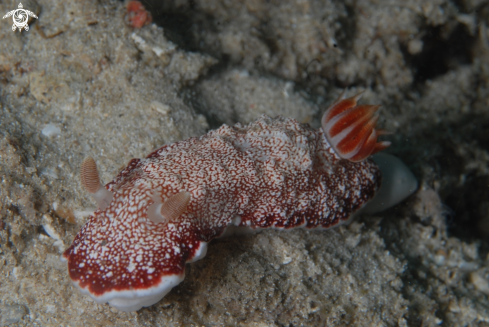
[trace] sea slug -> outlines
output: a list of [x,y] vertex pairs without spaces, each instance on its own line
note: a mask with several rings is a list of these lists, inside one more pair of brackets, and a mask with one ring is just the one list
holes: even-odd
[[[104,186],[100,182],[95,161],[89,157],[81,165],[82,184],[100,206],[91,216],[63,255],[71,279],[80,290],[100,303],[108,303],[119,310],[134,311],[157,302],[184,278],[185,264],[203,258],[211,240],[237,228],[252,230],[304,228],[329,228],[344,223],[360,211],[375,211],[382,210],[402,200],[416,189],[417,183],[410,171],[396,158],[385,156],[376,159],[381,168],[368,156],[389,146],[390,142],[377,142],[377,135],[386,133],[375,129],[378,106],[357,105],[358,96],[345,99],[341,97],[324,113],[322,127],[316,130],[293,119],[263,117],[247,125],[223,126],[202,136],[163,146],[143,159],[132,159],[113,181]],[[381,178],[388,189],[379,192]],[[376,193],[384,192],[384,196],[371,201]]]

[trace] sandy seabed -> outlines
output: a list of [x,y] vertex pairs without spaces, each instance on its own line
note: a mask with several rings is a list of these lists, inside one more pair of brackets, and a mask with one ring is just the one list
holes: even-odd
[[[421,326],[489,326],[489,87],[489,0],[465,0],[268,1],[262,0],[230,1],[226,0],[145,2],[154,22],[136,30],[128,24],[125,1],[62,1],[26,0],[21,3],[40,17],[30,22],[30,31],[12,32],[10,18],[0,22],[0,326]],[[322,112],[347,86],[349,94],[365,91],[362,103],[383,104],[380,126],[394,133],[387,137],[394,144],[386,151],[401,158],[413,171],[421,184],[418,192],[402,204],[381,214],[361,218],[351,225],[327,231],[266,231],[256,235],[214,240],[205,259],[187,266],[186,279],[157,304],[133,313],[124,313],[80,295],[70,282],[65,264],[58,260],[96,205],[82,189],[77,175],[82,159],[90,155],[97,160],[103,181],[108,183],[131,158],[144,156],[161,145],[200,135],[223,124],[248,123],[263,114],[288,116],[318,128]],[[17,1],[0,1],[0,15],[17,8]]]

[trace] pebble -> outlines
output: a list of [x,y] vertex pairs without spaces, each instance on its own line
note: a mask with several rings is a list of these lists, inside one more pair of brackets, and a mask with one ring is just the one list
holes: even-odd
[[22,305],[19,305],[15,304],[13,305],[0,305],[0,327],[9,325],[20,321],[27,313],[27,309]]

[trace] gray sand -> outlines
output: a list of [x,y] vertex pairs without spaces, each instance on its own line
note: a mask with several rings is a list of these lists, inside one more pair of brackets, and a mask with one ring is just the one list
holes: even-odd
[[[30,31],[12,32],[11,18],[0,21],[0,326],[447,326],[489,326],[489,136],[489,2],[484,0],[280,1],[174,1],[147,3],[157,23],[135,30],[127,24],[125,3],[114,1],[27,1],[21,3],[40,17],[30,22]],[[65,264],[58,260],[96,205],[80,186],[78,171],[84,156],[95,157],[104,182],[110,181],[131,158],[142,157],[162,145],[205,133],[221,124],[248,123],[264,113],[271,116],[284,115],[318,127],[321,114],[346,86],[349,94],[365,91],[362,103],[383,104],[380,126],[395,133],[387,138],[394,143],[387,151],[407,163],[421,182],[419,191],[404,203],[384,213],[361,218],[349,226],[326,231],[273,231],[212,241],[205,259],[187,266],[186,279],[157,304],[134,313],[124,313],[80,295],[70,282]],[[17,8],[18,2],[8,0],[0,3],[0,15]]]

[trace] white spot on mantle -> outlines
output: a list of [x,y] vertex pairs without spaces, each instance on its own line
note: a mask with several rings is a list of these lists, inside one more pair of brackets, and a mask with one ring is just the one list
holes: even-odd
[[131,260],[127,268],[128,272],[132,273],[135,269],[136,267],[133,262],[132,260]]

